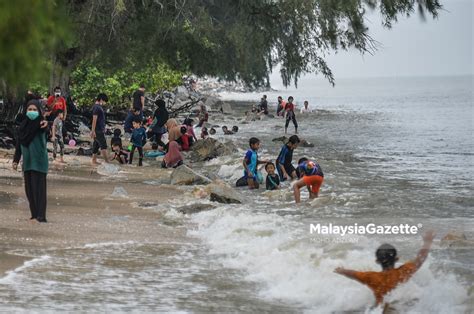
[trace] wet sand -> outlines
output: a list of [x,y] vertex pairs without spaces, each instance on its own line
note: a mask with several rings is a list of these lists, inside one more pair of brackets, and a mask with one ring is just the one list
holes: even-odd
[[[47,215],[48,223],[43,224],[31,222],[28,204],[24,190],[22,173],[11,170],[11,152],[1,151],[0,156],[0,237],[0,278],[7,271],[21,266],[29,257],[21,254],[29,248],[42,249],[80,246],[89,243],[120,242],[137,241],[141,242],[154,241],[185,241],[185,230],[178,226],[163,226],[163,215],[159,212],[147,209],[147,205],[162,204],[183,194],[179,188],[171,186],[160,186],[143,184],[143,180],[152,179],[157,180],[170,174],[154,167],[146,169],[126,166],[125,170],[130,173],[124,178],[111,178],[98,174],[96,169],[89,164],[90,159],[86,157],[65,156],[66,161],[70,163],[65,168],[61,165],[51,163],[48,178],[48,200]],[[127,195],[112,196],[115,187],[122,187]],[[135,181],[130,179],[134,177],[141,178]],[[133,176],[135,171],[140,176]]]

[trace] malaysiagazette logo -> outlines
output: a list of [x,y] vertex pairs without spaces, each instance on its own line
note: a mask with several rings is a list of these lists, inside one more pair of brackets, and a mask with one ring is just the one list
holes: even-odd
[[330,223],[326,224],[316,223],[318,224],[310,224],[310,234],[327,235],[338,235],[342,236],[351,235],[416,235],[422,227],[422,224],[418,224],[414,225],[406,224],[379,225],[374,223],[362,224],[360,225],[356,223],[352,225],[339,225]]

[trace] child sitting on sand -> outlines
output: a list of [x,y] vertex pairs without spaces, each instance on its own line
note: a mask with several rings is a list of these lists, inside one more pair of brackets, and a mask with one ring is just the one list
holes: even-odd
[[121,164],[126,164],[128,163],[129,155],[130,154],[127,150],[123,149],[122,144],[117,142],[112,142],[111,145],[112,149],[114,153],[113,157],[112,157],[111,161],[116,160]]
[[417,256],[414,261],[410,261],[395,269],[395,264],[398,260],[396,248],[389,244],[384,244],[379,247],[376,252],[376,262],[381,265],[383,271],[379,272],[371,271],[367,272],[357,271],[346,269],[339,267],[334,270],[334,272],[355,280],[368,286],[372,291],[375,297],[377,306],[382,304],[385,295],[397,287],[401,283],[408,281],[415,272],[422,266],[428,255],[434,236],[434,232],[430,230],[423,237],[424,243]]
[[267,173],[266,182],[266,190],[275,190],[280,188],[280,180],[279,176],[275,173],[275,166],[274,164],[270,162],[265,165],[265,169]]

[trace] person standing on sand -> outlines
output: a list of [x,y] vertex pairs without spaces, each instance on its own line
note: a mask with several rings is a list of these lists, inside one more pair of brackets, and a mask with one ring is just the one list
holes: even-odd
[[61,89],[58,85],[54,90],[54,94],[48,97],[47,101],[47,105],[49,110],[48,120],[52,122],[56,117],[59,110],[62,110],[64,115],[63,120],[66,121],[67,115],[67,110],[66,99],[62,96],[61,95]]
[[24,174],[25,191],[29,204],[31,215],[30,220],[35,220],[39,222],[47,222],[46,218],[47,196],[47,183],[46,178],[48,171],[48,155],[46,143],[47,143],[47,129],[48,123],[43,118],[40,105],[37,100],[31,100],[27,102],[26,117],[22,122],[19,129],[15,152],[12,166],[14,170],[17,170],[19,161],[23,157],[22,169]]
[[278,96],[277,109],[277,113],[276,111],[277,116],[284,116],[284,111],[286,104],[287,103],[283,100],[282,96]]
[[145,85],[142,83],[139,88],[133,94],[133,100],[132,107],[136,112],[136,110],[140,110],[140,119],[143,119],[144,108],[145,102],[145,93],[144,95],[145,89]]
[[93,118],[92,122],[92,126],[91,137],[93,140],[92,165],[96,165],[101,164],[97,161],[97,157],[100,147],[100,152],[105,162],[109,162],[107,150],[107,144],[105,136],[105,114],[102,106],[106,105],[108,98],[106,94],[102,93],[97,96],[96,102],[92,109]]

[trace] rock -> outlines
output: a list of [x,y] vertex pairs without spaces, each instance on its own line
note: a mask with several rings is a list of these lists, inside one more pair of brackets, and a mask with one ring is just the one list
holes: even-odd
[[238,204],[242,203],[243,198],[238,191],[231,187],[227,184],[221,181],[217,181],[207,186],[207,190],[209,191],[210,199],[211,201],[216,202],[222,203],[229,204],[233,203]]
[[212,138],[208,138],[203,140],[198,140],[192,147],[192,151],[190,155],[190,160],[194,162],[205,161],[221,156],[228,155],[232,153],[237,150],[234,144],[231,142],[222,143]]
[[268,197],[270,201],[282,201],[284,202],[293,200],[293,196],[294,198],[292,191],[288,189],[279,189],[277,190],[267,191],[263,192],[264,195]]
[[230,104],[226,103],[222,103],[220,109],[221,112],[225,114],[234,114],[234,110],[232,108]]
[[79,156],[92,156],[92,149],[88,148],[80,147],[77,151],[76,155]]
[[216,206],[211,204],[197,203],[195,204],[194,204],[183,206],[178,208],[177,211],[184,214],[194,214],[199,212],[211,210],[215,208],[216,208]]
[[299,145],[301,147],[314,147],[315,145],[304,139],[301,139]]
[[289,139],[285,136],[283,136],[276,138],[272,139],[272,142],[282,142],[286,143],[288,140]]
[[209,96],[204,100],[204,104],[208,107],[209,107],[214,110],[220,110],[222,102],[219,98],[211,96]]
[[184,165],[182,165],[172,171],[171,176],[171,184],[176,185],[182,185],[203,184],[207,184],[211,183],[211,180],[197,173],[188,167]]
[[461,233],[452,232],[447,234],[441,239],[441,242],[456,241],[460,241],[465,240],[467,239],[465,234]]

